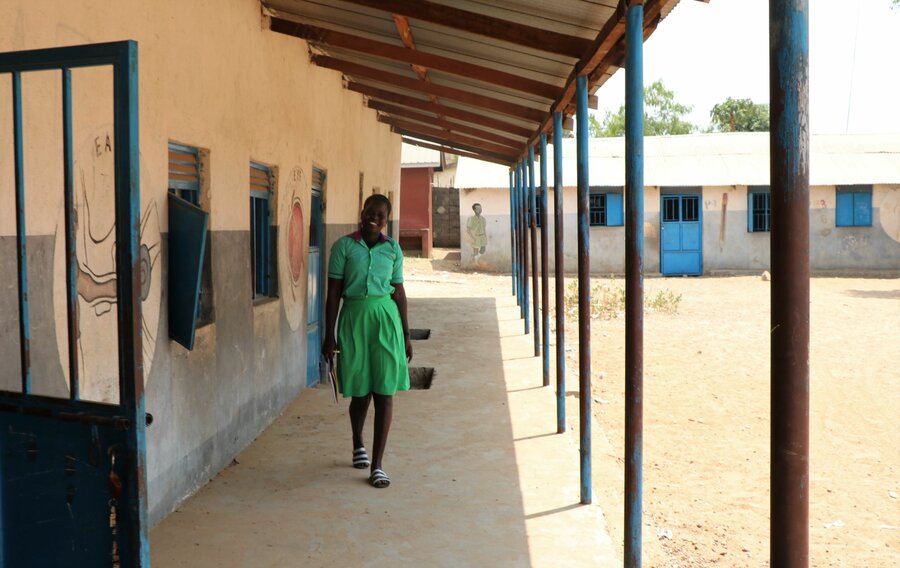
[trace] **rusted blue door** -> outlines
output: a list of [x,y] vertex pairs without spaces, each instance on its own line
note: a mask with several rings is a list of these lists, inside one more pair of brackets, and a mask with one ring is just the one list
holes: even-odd
[[[141,280],[137,76],[137,43],[122,42],[0,54],[0,85],[12,85],[11,105],[0,109],[0,127],[12,135],[12,155],[0,155],[0,160],[14,163],[15,219],[18,309],[3,316],[17,319],[20,357],[3,363],[21,370],[21,383],[0,390],[0,566],[102,566],[126,567],[149,566],[145,472],[146,447],[141,332]],[[63,244],[59,256],[62,308],[46,307],[47,299],[29,295],[29,283],[38,288],[40,277],[29,279],[29,262],[40,257],[27,249],[40,244],[39,236],[26,228],[26,220],[36,225],[53,212],[39,206],[52,193],[58,191],[62,222],[56,234]],[[116,266],[101,281],[76,248],[98,245],[97,234],[87,230],[77,203],[87,179],[101,189],[95,204],[105,201],[113,213],[105,259]],[[103,378],[86,362],[84,344],[92,328],[79,323],[94,308],[110,317],[112,339],[98,354],[118,364]],[[49,393],[41,386],[48,368],[34,347],[50,336],[36,321],[47,312],[63,330],[58,336],[63,393]],[[94,114],[112,122],[95,143],[97,155],[109,156],[109,176],[98,167],[75,170],[78,133]],[[56,167],[61,174],[58,184],[39,183],[44,173]],[[86,295],[95,302],[89,309],[83,306]],[[60,145],[40,139],[45,132]],[[104,101],[109,103],[106,112],[98,109]]]
[[307,301],[307,331],[308,341],[307,364],[307,385],[312,386],[319,382],[322,372],[320,364],[320,353],[323,336],[325,286],[324,197],[325,172],[314,168],[311,192],[309,246]]

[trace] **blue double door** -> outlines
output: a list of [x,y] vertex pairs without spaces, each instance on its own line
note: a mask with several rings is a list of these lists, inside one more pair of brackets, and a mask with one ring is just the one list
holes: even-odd
[[683,193],[681,194],[662,194],[660,216],[661,224],[660,239],[661,271],[662,275],[702,275],[702,213],[700,193]]

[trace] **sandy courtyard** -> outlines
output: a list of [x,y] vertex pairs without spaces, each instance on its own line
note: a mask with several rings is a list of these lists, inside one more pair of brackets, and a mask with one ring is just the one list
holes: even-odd
[[[653,567],[768,566],[769,456],[769,283],[755,276],[754,277],[646,279],[646,294],[666,289],[682,296],[677,315],[647,314],[645,321],[644,462],[644,565]],[[816,278],[811,281],[811,360],[810,565],[821,567],[891,567],[900,565],[900,443],[900,283],[898,279]],[[613,540],[621,546],[623,536],[624,368],[624,318],[592,321],[593,412],[602,428],[594,432],[594,499],[603,507]],[[431,278],[437,294],[442,279],[479,290],[510,291],[509,276],[441,271],[454,270],[454,262],[409,259],[407,273],[414,279]],[[577,323],[567,323],[567,383],[570,431],[577,434],[577,408],[572,403],[577,391]],[[596,283],[623,285],[622,280],[596,279]]]

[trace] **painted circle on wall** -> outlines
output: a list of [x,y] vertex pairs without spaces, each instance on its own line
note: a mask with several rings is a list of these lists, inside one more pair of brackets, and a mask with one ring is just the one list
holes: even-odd
[[304,240],[306,232],[303,210],[303,200],[308,193],[307,181],[303,169],[296,165],[288,174],[279,191],[278,204],[279,273],[280,295],[287,322],[292,331],[299,330],[303,321],[306,307],[306,250]]
[[304,228],[302,206],[299,198],[295,197],[291,205],[289,221],[287,230],[288,248],[288,258],[293,285],[298,285],[302,276],[303,260],[303,238]]

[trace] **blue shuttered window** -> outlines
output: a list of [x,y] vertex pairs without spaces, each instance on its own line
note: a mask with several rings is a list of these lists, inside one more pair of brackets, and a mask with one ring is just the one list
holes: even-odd
[[168,146],[168,162],[169,166],[168,191],[196,206],[200,206],[200,190],[202,183],[202,168],[198,149],[192,147],[170,142]]
[[274,187],[272,171],[266,166],[251,162],[250,167],[250,203],[251,247],[253,274],[253,298],[275,297],[274,275],[273,229],[271,223],[271,204]]
[[[168,192],[194,207],[199,215],[174,215],[170,204],[170,235],[187,231],[193,234],[193,228],[187,228],[181,225],[200,223],[202,217],[206,233],[203,239],[200,261],[200,285],[199,292],[194,291],[191,261],[175,270],[177,286],[186,286],[190,294],[198,294],[193,325],[200,326],[214,322],[213,294],[208,223],[208,212],[203,212],[201,205],[201,192],[204,185],[206,171],[205,154],[195,147],[173,142],[168,142]],[[198,247],[200,242],[192,240],[182,246]],[[175,253],[170,248],[170,264]],[[175,293],[170,288],[170,294]],[[182,280],[187,279],[186,285]],[[190,269],[185,268],[190,264]],[[188,343],[183,343],[189,348]]]
[[852,186],[838,186],[836,196],[836,226],[872,226],[872,185],[854,185]]
[[771,200],[768,186],[750,186],[748,193],[748,232],[770,232],[771,228]]
[[623,195],[619,192],[591,192],[589,196],[589,222],[590,226],[624,226]]

